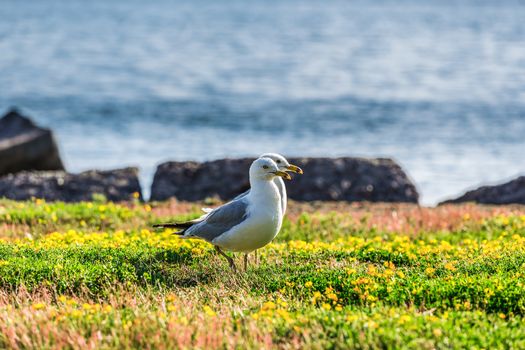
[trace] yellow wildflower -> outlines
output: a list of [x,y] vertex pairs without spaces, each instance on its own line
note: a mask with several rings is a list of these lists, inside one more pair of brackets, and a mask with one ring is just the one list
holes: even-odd
[[336,294],[332,292],[332,293],[327,294],[327,298],[336,302],[337,300],[338,302],[338,298]]
[[283,307],[287,307],[288,305],[284,300],[280,299],[276,302],[280,305],[279,306]]
[[204,312],[209,316],[211,317],[216,316],[216,314],[210,306],[206,305],[203,308]]
[[83,314],[80,310],[74,309],[76,310],[72,310],[70,314],[73,317],[78,318],[76,317],[81,317]]
[[378,300],[378,298],[372,295],[367,295],[366,298],[366,300],[370,302],[374,302]]
[[399,317],[398,322],[401,324],[403,324],[410,321],[411,319],[412,318],[408,315],[403,315]]
[[40,310],[45,308],[46,306],[46,304],[41,302],[37,303],[34,303],[32,306],[33,309],[36,310]]
[[267,301],[269,302],[265,302],[262,307],[263,310],[272,310],[276,308],[276,304],[272,301]]
[[283,309],[277,309],[276,311],[278,315],[282,317],[283,319],[287,320],[291,319],[290,318],[288,311],[287,311]]
[[444,266],[444,268],[448,270],[453,271],[457,270],[457,269],[453,264],[449,262],[448,264],[447,262]]
[[358,320],[358,316],[354,315],[349,315],[347,316],[346,317],[346,321],[349,322],[353,322],[357,320]]

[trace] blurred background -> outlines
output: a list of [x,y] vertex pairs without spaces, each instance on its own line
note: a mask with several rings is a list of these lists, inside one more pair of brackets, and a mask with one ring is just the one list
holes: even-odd
[[499,182],[525,172],[525,1],[375,0],[366,1],[248,0],[135,1],[131,0],[1,0],[0,5],[0,114],[15,106],[39,124],[54,129],[66,167],[70,171],[139,165],[144,189],[149,188],[156,165],[165,160],[207,160],[226,157],[251,156],[274,150],[287,156],[340,156],[393,157],[406,169],[419,188],[422,203],[431,205],[482,183]]

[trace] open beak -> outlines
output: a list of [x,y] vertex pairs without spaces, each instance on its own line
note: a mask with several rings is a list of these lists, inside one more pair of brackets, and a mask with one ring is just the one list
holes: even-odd
[[291,180],[292,179],[290,175],[287,173],[286,172],[277,170],[278,171],[273,171],[272,173],[283,178],[287,180]]
[[290,164],[286,169],[295,173],[299,174],[303,174],[303,170],[299,167],[295,165]]

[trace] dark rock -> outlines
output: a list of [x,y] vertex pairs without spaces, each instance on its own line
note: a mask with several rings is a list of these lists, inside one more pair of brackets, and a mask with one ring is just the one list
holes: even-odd
[[65,170],[59,155],[59,151],[51,131],[37,126],[29,119],[23,116],[13,109],[0,119],[0,175],[26,170]]
[[25,171],[15,174],[10,174],[0,178],[0,196],[16,200],[25,200],[33,197],[45,199],[49,201],[63,201],[68,202],[89,201],[93,199],[93,195],[98,194],[104,195],[108,200],[117,202],[131,200],[135,192],[139,193],[139,199],[142,200],[141,190],[138,178],[138,168],[126,168],[107,171],[88,171],[78,174],[70,174],[63,171],[51,171],[31,172]]
[[288,161],[299,166],[305,171],[304,175],[295,175],[293,181],[287,182],[288,197],[292,199],[304,201],[324,200],[329,201],[342,201],[403,202],[418,203],[419,196],[416,188],[401,167],[394,160],[384,158],[370,159],[344,157],[346,158],[293,158]]
[[[291,163],[301,166],[306,174],[293,176],[293,181],[286,182],[289,198],[301,201],[328,200],[337,201],[409,202],[417,204],[419,195],[415,187],[399,165],[389,159],[375,159],[347,158],[295,158],[289,159]],[[161,164],[157,169],[153,182],[151,199],[159,201],[174,197],[180,200],[194,201],[216,196],[223,200],[228,200],[249,188],[248,170],[253,158],[225,159],[202,163],[192,162],[169,162]]]
[[522,176],[503,184],[492,186],[484,186],[468,192],[457,198],[449,200],[439,203],[439,205],[453,203],[474,202],[484,204],[525,204],[525,176]]
[[154,176],[151,193],[151,200],[156,201],[160,201],[165,200],[171,197],[175,197],[180,200],[195,201],[216,196],[224,200],[230,199],[250,188],[247,172],[253,159],[249,158],[241,159],[224,159],[201,163],[189,161],[187,162],[167,162],[159,165]]

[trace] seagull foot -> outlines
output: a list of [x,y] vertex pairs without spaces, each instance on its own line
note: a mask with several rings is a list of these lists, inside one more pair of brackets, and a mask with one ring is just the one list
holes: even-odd
[[230,266],[230,268],[234,271],[232,272],[237,273],[237,269],[233,259],[230,257],[229,261],[228,259]]
[[224,257],[225,257],[229,264],[231,269],[235,272],[237,272],[237,269],[234,261],[233,258],[232,258],[222,251],[218,246],[214,246],[216,251],[221,255]]

